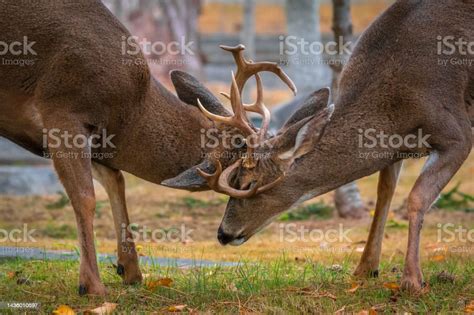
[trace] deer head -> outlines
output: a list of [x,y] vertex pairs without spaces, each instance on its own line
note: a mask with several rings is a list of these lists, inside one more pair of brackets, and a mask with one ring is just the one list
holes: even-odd
[[268,224],[272,218],[291,207],[301,196],[301,190],[292,179],[297,167],[309,152],[317,148],[317,144],[323,135],[326,126],[330,119],[334,109],[334,105],[328,105],[329,89],[322,89],[312,94],[298,111],[292,116],[281,130],[273,137],[263,140],[253,151],[254,158],[252,167],[246,166],[245,159],[241,159],[222,171],[220,165],[214,174],[201,174],[211,182],[210,187],[219,192],[229,195],[230,197],[218,234],[219,241],[223,244],[240,245]]
[[[330,90],[326,88],[315,92],[309,96],[276,135],[272,137],[267,134],[271,114],[263,102],[263,87],[258,73],[262,71],[272,71],[295,92],[296,88],[290,79],[275,63],[265,62],[254,63],[243,58],[244,47],[240,45],[235,47],[220,46],[225,50],[232,52],[237,65],[237,73],[232,75],[230,94],[224,94],[230,101],[234,115],[225,115],[213,113],[204,106],[202,100],[198,98],[196,102],[204,115],[214,122],[218,129],[230,128],[243,136],[243,143],[238,156],[229,161],[215,156],[192,168],[175,178],[164,182],[164,184],[170,186],[170,181],[181,181],[183,177],[204,180],[210,189],[231,196],[219,232],[219,240],[224,244],[229,243],[238,245],[246,240],[266,224],[272,217],[288,208],[285,202],[291,199],[285,197],[289,192],[284,191],[292,185],[279,185],[291,174],[294,167],[306,154],[315,148],[333,111],[333,105],[328,105]],[[243,104],[241,97],[245,82],[254,75],[257,86],[257,98],[254,104]],[[252,125],[247,117],[247,112],[259,113],[263,118],[260,128]],[[263,209],[256,214],[255,209]]]
[[[172,79],[180,98],[187,103],[196,104],[202,112],[213,124],[212,129],[218,134],[226,134],[227,138],[237,138],[237,142],[222,143],[211,148],[203,148],[206,154],[203,162],[187,170],[176,177],[167,180],[161,183],[169,187],[190,190],[199,190],[210,188],[223,193],[241,198],[249,197],[256,193],[260,193],[269,189],[278,183],[278,179],[269,184],[257,186],[253,184],[245,189],[236,189],[228,184],[229,177],[235,170],[241,166],[246,169],[255,169],[258,162],[255,152],[268,138],[267,132],[270,121],[270,113],[263,103],[263,92],[262,83],[258,73],[264,71],[272,72],[276,75],[296,94],[296,88],[290,79],[276,63],[266,62],[253,62],[245,59],[243,52],[245,48],[242,44],[234,47],[221,46],[221,48],[232,53],[237,66],[237,74],[232,73],[232,81],[230,94],[222,93],[231,103],[233,115],[226,111],[212,94],[189,75],[181,72],[172,72]],[[255,76],[257,87],[257,98],[254,104],[242,104],[241,95],[246,82],[253,76]],[[253,126],[247,116],[246,112],[254,112],[262,115],[263,121],[260,128]]]

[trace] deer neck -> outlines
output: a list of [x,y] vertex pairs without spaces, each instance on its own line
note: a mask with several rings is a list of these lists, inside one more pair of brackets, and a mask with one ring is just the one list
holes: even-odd
[[[366,148],[366,140],[361,132],[373,126],[387,126],[386,118],[368,104],[338,104],[330,122],[326,128],[324,135],[318,143],[313,151],[297,165],[295,177],[296,182],[300,183],[306,193],[299,201],[303,201],[330,191],[355,180],[372,174],[399,160],[398,150],[394,148]],[[395,133],[397,130],[384,127],[384,132]]]
[[210,123],[201,113],[197,107],[185,104],[158,82],[152,79],[148,90],[143,100],[139,106],[128,112],[129,118],[125,119],[125,124],[116,128],[117,132],[114,158],[104,162],[113,167],[130,173],[136,176],[154,183],[159,183],[165,179],[170,178],[199,163],[203,156],[203,149],[201,145],[201,131],[210,127]]

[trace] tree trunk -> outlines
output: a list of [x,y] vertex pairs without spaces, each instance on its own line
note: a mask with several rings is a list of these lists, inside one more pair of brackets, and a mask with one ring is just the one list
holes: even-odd
[[246,47],[246,54],[250,60],[255,60],[255,0],[244,0],[244,16],[242,28],[241,33],[241,41]]
[[[339,188],[335,192],[335,205],[340,217],[345,218],[361,218],[367,215],[367,208],[360,195],[360,191],[354,181]],[[337,48],[339,51],[339,44],[351,41],[353,35],[352,30],[352,25],[350,11],[350,0],[333,0],[333,26],[334,38],[337,43]],[[338,83],[339,77],[344,65],[350,56],[343,53],[337,54],[331,67],[333,71],[332,88],[333,95],[337,95],[338,91]]]
[[286,0],[287,36],[285,40],[286,51],[288,56],[288,72],[298,89],[299,93],[306,93],[314,91],[317,87],[318,83],[324,83],[325,68],[321,61],[322,59],[322,54],[314,54],[309,49],[310,45],[316,43],[321,43],[319,13],[319,1],[315,0]]

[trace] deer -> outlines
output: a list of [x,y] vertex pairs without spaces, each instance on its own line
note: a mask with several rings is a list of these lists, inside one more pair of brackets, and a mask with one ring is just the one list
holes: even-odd
[[[415,294],[423,288],[419,249],[421,231],[424,217],[443,189],[468,157],[472,148],[472,128],[474,124],[474,66],[464,60],[474,57],[472,52],[466,56],[465,50],[443,47],[444,38],[474,43],[474,31],[472,23],[474,7],[470,1],[447,0],[442,3],[431,1],[399,0],[387,9],[360,37],[340,77],[339,90],[332,105],[329,101],[331,92],[326,88],[314,92],[273,137],[262,137],[263,133],[247,126],[241,130],[246,134],[256,135],[258,142],[247,148],[247,153],[226,168],[215,160],[216,172],[198,171],[194,176],[203,176],[213,190],[230,196],[217,236],[220,244],[241,245],[266,226],[279,214],[304,201],[325,193],[350,182],[378,172],[379,176],[375,212],[364,251],[354,274],[360,277],[377,276],[385,225],[403,161],[410,158],[427,157],[424,167],[408,195],[407,206],[409,223],[407,248],[401,288]],[[403,140],[388,145],[381,141],[368,141],[367,132],[372,130],[378,135],[394,136]],[[211,115],[201,105],[201,110],[216,123],[227,124],[227,118]],[[231,97],[234,108],[247,109],[235,92]]]
[[[117,272],[122,278],[124,285],[142,282],[136,248],[129,227],[130,221],[126,204],[124,171],[157,185],[169,178],[174,178],[167,186],[193,191],[210,190],[206,179],[195,175],[198,170],[209,173],[216,170],[209,156],[218,156],[223,167],[227,167],[242,149],[218,147],[208,148],[201,145],[201,131],[216,127],[214,123],[201,113],[200,107],[212,114],[227,117],[232,116],[218,99],[194,77],[182,71],[171,71],[171,77],[177,96],[152,77],[143,53],[131,54],[122,50],[122,40],[131,36],[127,30],[99,0],[12,2],[3,4],[0,25],[0,40],[15,49],[2,52],[0,71],[0,135],[37,155],[50,158],[70,200],[76,217],[80,252],[79,295],[106,295],[107,291],[100,278],[94,242],[93,225],[96,201],[93,179],[97,180],[104,188],[110,200],[117,239]],[[274,72],[296,94],[296,87],[276,63],[256,62],[241,65],[247,71],[237,73],[240,86],[260,71]],[[221,125],[216,133],[241,133],[236,126]],[[17,43],[24,39],[29,55],[17,54]],[[265,115],[265,108],[256,104],[252,109]],[[234,52],[243,48],[222,46],[224,50]],[[88,140],[80,143],[80,137]]]

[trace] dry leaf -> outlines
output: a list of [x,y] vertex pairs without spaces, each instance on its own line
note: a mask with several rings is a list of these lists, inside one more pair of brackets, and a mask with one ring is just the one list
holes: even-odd
[[162,286],[166,287],[170,287],[173,281],[171,278],[160,278],[162,279],[155,280],[151,280],[146,282],[146,287],[151,290],[152,290],[158,287]]
[[384,287],[389,289],[391,290],[398,291],[400,288],[398,284],[394,282],[387,282],[383,284]]
[[465,313],[468,314],[474,314],[474,300],[471,300],[468,305],[467,304],[464,310]]
[[438,255],[432,256],[430,260],[436,262],[440,262],[444,261],[446,257],[445,256],[445,255],[440,254]]
[[172,312],[180,312],[184,311],[187,305],[172,305],[167,308],[167,311]]
[[360,286],[360,284],[356,282],[354,282],[351,284],[351,288],[346,291],[349,293],[355,293],[358,289]]
[[60,305],[57,309],[53,311],[53,314],[58,315],[75,315],[75,313],[73,309],[66,305]]
[[86,311],[85,313],[88,314],[100,314],[98,315],[112,314],[113,312],[116,308],[118,304],[114,303],[105,302],[103,305],[94,309]]

